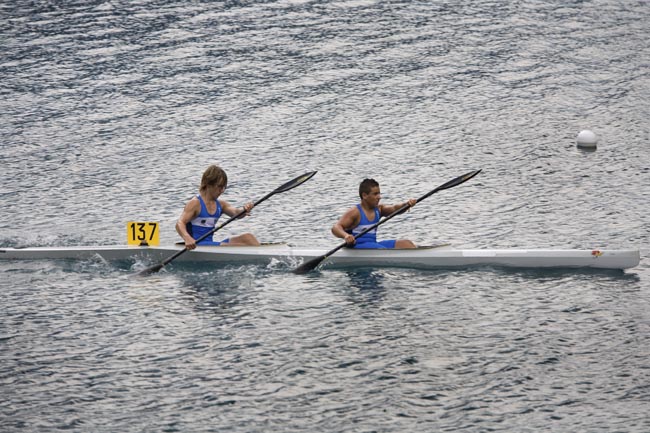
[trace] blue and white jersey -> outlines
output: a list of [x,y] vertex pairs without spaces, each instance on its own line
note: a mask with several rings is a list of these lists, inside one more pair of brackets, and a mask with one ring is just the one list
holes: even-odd
[[[380,221],[380,213],[379,208],[374,208],[375,218],[371,221],[369,221],[363,209],[362,208],[361,204],[356,204],[360,214],[360,224],[347,233],[349,233],[355,236],[367,228]],[[363,243],[370,242],[376,243],[377,227],[357,238],[357,244]]]
[[[198,239],[206,233],[213,229],[216,225],[218,220],[222,213],[222,209],[218,200],[215,200],[216,204],[216,210],[214,214],[210,214],[201,196],[197,195],[201,208],[199,215],[192,220],[187,225],[187,231],[191,234],[194,239]],[[204,243],[213,242],[212,235],[210,235],[199,243]]]

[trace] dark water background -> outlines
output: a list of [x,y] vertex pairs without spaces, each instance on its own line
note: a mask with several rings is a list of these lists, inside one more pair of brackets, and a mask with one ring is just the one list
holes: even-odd
[[[638,268],[622,272],[509,271],[485,269],[426,272],[404,269],[327,270],[307,276],[291,275],[285,263],[259,267],[176,267],[146,279],[130,279],[131,270],[101,262],[0,262],[0,431],[201,431],[256,432],[557,431],[650,432],[650,263],[648,259],[650,196],[650,43],[650,4],[646,1],[493,2],[329,1],[72,1],[0,2],[0,160],[2,164],[0,246],[122,244],[127,220],[160,221],[163,244],[178,240],[172,226],[208,164],[218,162],[231,176],[225,198],[237,204],[256,199],[304,171],[320,172],[301,188],[270,198],[246,220],[230,225],[225,234],[253,231],[262,241],[285,241],[300,245],[336,246],[328,227],[355,201],[357,185],[365,176],[379,179],[386,204],[418,196],[461,174],[480,167],[484,172],[466,184],[435,195],[380,229],[381,238],[407,237],[423,245],[445,240],[461,247],[641,248],[642,260]],[[595,153],[577,149],[574,137],[587,128],[601,138]]]

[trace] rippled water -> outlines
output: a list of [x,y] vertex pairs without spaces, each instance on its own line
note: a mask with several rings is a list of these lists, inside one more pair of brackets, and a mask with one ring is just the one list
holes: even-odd
[[[646,432],[650,430],[649,314],[650,112],[650,5],[647,1],[493,2],[306,1],[248,2],[99,1],[19,2],[0,4],[0,143],[2,164],[0,246],[123,244],[127,220],[160,221],[162,243],[177,241],[173,225],[207,165],[216,161],[230,173],[225,198],[235,203],[257,199],[303,172],[320,171],[301,188],[268,199],[246,220],[229,225],[225,234],[253,231],[262,241],[287,241],[299,245],[336,246],[328,227],[355,201],[358,182],[369,175],[380,181],[385,203],[421,195],[460,174],[482,167],[483,172],[467,184],[436,194],[379,229],[382,238],[407,237],[423,245],[445,240],[462,247],[642,248],[641,265],[625,272],[365,269],[294,276],[281,263],[262,267],[173,267],[144,280],[130,278],[139,263],[118,266],[102,262],[0,262],[0,423],[3,431],[458,431],[603,431]],[[590,128],[601,138],[595,153],[575,148],[575,135]]]

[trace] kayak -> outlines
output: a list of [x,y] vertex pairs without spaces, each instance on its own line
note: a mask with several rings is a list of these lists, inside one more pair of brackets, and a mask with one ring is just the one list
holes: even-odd
[[[325,260],[321,268],[394,267],[425,269],[487,266],[525,268],[573,268],[626,269],[636,267],[640,261],[640,251],[635,249],[458,249],[447,244],[441,245],[398,250],[390,249],[342,249]],[[184,249],[183,244],[164,246],[136,246],[132,245],[9,248],[0,248],[0,260],[80,260],[98,258],[108,261],[140,260],[150,263],[159,262]],[[268,244],[259,246],[200,246],[178,257],[174,262],[224,264],[268,264],[275,260],[293,266],[324,255],[330,249],[297,247],[286,244]]]

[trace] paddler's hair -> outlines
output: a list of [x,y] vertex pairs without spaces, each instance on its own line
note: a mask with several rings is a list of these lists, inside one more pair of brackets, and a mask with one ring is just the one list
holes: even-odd
[[369,194],[374,187],[378,187],[379,183],[373,179],[365,179],[360,183],[359,190],[359,195],[362,200],[363,198],[362,194]]
[[228,182],[227,175],[223,169],[218,166],[213,164],[208,167],[203,173],[200,186],[200,190],[204,190],[209,186],[216,185],[221,186],[225,188]]

